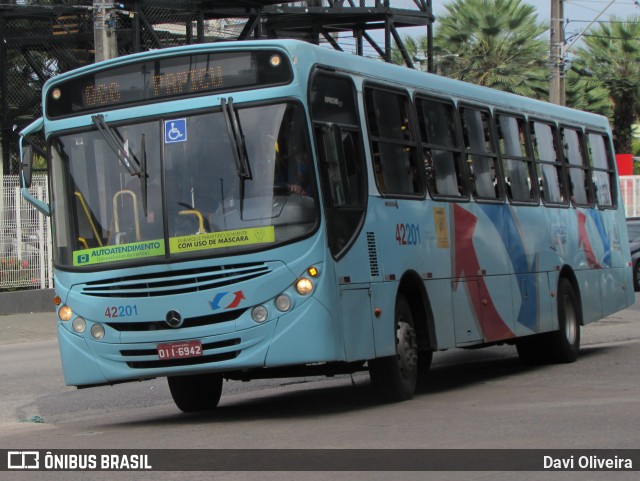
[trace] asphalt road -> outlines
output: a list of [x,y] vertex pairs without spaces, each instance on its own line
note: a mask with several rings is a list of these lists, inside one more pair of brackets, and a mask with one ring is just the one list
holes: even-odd
[[[453,350],[435,355],[429,382],[410,402],[380,405],[373,400],[367,375],[225,383],[220,407],[210,415],[183,415],[174,405],[164,379],[82,390],[64,386],[55,336],[55,324],[51,314],[0,316],[0,449],[113,449],[200,448],[247,449],[342,448],[385,449],[445,448],[462,449],[640,449],[640,304],[631,308],[583,329],[581,358],[574,364],[525,367],[520,363],[515,348],[508,346],[469,351]],[[12,479],[382,479],[601,480],[638,479],[637,472],[624,472],[526,472],[434,473],[334,472],[329,476],[325,473],[239,472],[213,473],[6,473]]]

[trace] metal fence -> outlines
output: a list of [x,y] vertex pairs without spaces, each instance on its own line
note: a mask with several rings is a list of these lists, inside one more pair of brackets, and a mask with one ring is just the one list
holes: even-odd
[[620,176],[621,199],[624,204],[626,217],[636,217],[640,216],[640,176],[636,175],[631,176]]
[[[11,175],[3,178],[3,185],[1,190],[2,200],[0,214],[0,291],[18,289],[41,289],[53,287],[53,281],[51,251],[50,218],[40,214],[22,198],[20,191],[19,176]],[[34,175],[30,193],[35,197],[44,202],[48,202],[48,196],[47,177],[43,175]]]

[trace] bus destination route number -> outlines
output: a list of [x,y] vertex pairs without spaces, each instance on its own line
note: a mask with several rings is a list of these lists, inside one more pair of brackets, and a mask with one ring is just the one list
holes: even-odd
[[202,345],[200,341],[185,341],[187,342],[170,343],[157,345],[157,351],[160,360],[176,359],[185,358],[198,357],[203,355]]
[[420,231],[419,224],[407,223],[405,224],[396,224],[396,240],[399,245],[420,245],[421,242],[420,237]]

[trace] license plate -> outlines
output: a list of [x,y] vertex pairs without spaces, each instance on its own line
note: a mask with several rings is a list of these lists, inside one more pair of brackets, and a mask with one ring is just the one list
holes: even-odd
[[175,359],[197,357],[203,355],[202,346],[200,341],[187,341],[183,342],[171,343],[157,345],[157,350],[160,360]]

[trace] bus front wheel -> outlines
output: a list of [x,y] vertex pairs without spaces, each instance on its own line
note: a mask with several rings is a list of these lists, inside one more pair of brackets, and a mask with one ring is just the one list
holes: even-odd
[[415,391],[418,377],[418,346],[412,313],[409,305],[404,297],[399,296],[396,302],[395,313],[396,355],[387,357],[370,360],[368,364],[371,381],[377,394],[385,401],[396,402],[411,399]]
[[212,410],[216,408],[221,397],[223,381],[222,374],[199,374],[195,375],[168,377],[168,383],[172,397],[177,407],[184,412],[195,412]]

